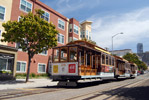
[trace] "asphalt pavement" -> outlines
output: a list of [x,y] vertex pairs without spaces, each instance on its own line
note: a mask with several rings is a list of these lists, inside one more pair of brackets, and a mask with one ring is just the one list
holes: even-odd
[[15,79],[17,80],[5,81],[0,81],[0,90],[11,89],[26,88],[32,88],[37,87],[50,86],[57,85],[57,82],[52,82],[52,80],[48,79],[29,79],[29,83],[28,81],[26,84],[25,79]]

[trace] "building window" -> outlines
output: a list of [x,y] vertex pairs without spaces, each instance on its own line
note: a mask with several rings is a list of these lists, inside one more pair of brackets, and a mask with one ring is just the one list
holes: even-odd
[[91,32],[89,32],[89,40],[91,40]]
[[31,12],[32,10],[32,4],[25,0],[21,0],[20,9],[26,12]]
[[49,21],[50,14],[49,13],[44,11],[45,13],[40,17],[46,20],[47,21]]
[[18,23],[21,19],[21,16],[18,16]]
[[1,54],[0,52],[0,71],[4,71],[2,70],[7,71],[12,71],[12,70],[14,63],[14,56],[6,54]]
[[74,23],[74,33],[78,34],[78,29],[79,31],[78,25],[77,27]]
[[1,39],[2,32],[0,29],[0,37]]
[[88,30],[86,30],[86,37],[88,40]]
[[20,42],[16,43],[16,48],[20,51],[22,51],[21,47],[20,49],[21,44],[19,43]]
[[45,50],[40,53],[42,55],[47,55],[47,50]]
[[68,25],[70,26],[69,29],[70,27],[69,32],[72,32],[72,24]]
[[22,62],[21,61],[17,62],[17,72],[26,72],[26,62]]
[[64,35],[60,34],[58,34],[58,42],[64,44]]
[[1,6],[0,7],[0,20],[4,20],[5,14],[5,8]]
[[80,35],[81,38],[85,38],[85,32],[84,29],[81,33],[81,37]]
[[60,19],[58,19],[58,26],[59,28],[64,30],[65,26],[65,22]]
[[45,73],[46,71],[46,64],[38,64],[38,73]]
[[73,37],[73,41],[79,40],[77,38]]

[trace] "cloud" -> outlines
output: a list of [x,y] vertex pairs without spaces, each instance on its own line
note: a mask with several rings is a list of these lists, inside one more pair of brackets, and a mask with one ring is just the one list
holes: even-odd
[[99,3],[100,0],[94,0],[94,3],[92,3],[92,0],[86,0],[84,3],[84,0],[58,0],[57,3],[56,7],[57,5],[57,9],[56,10],[61,13],[64,14],[70,13],[71,12],[76,11],[80,9],[90,9],[94,8],[94,7],[99,5],[100,1]]
[[[112,46],[111,40],[112,42],[112,36],[118,33],[122,32],[125,34],[121,35],[120,34],[116,36],[115,36],[113,40],[114,40],[114,49],[121,49],[119,48],[127,49],[131,49],[135,50],[136,49],[136,45],[138,42],[142,42],[148,39],[149,39],[149,34],[148,36],[149,30],[149,7],[145,8],[144,8],[133,11],[126,13],[122,14],[112,15],[101,17],[97,14],[90,17],[89,20],[93,21],[92,30],[92,39],[97,42],[98,45],[104,48],[105,47],[107,47],[111,49],[111,44]],[[149,41],[147,44],[145,41],[144,45],[149,45]]]

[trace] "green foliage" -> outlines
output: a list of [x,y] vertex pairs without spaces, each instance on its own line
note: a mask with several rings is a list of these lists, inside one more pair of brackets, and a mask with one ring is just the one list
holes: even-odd
[[147,65],[143,62],[139,60],[139,57],[135,54],[128,53],[122,57],[127,60],[136,64],[137,64],[139,70],[146,70],[147,69]]
[[22,16],[19,22],[17,21],[9,21],[5,23],[3,23],[3,27],[5,28],[5,31],[2,36],[5,38],[0,41],[10,42],[13,43],[13,42],[20,43],[20,47],[23,51],[27,52],[26,51],[33,56],[36,54],[41,53],[43,51],[53,47],[57,45],[57,41],[56,36],[58,33],[58,32],[55,27],[52,23],[49,23],[40,17],[44,12],[41,10],[36,10],[37,15],[36,13],[35,15],[32,13],[31,12],[26,15]]
[[26,82],[28,82],[29,75],[30,69],[31,57],[32,59],[34,55],[37,54],[41,53],[43,51],[48,50],[48,49],[56,46],[57,44],[57,40],[56,36],[58,33],[55,26],[53,24],[46,21],[42,18],[41,17],[42,14],[44,14],[44,11],[40,10],[36,10],[36,14],[34,14],[31,12],[30,12],[26,15],[22,15],[20,21],[9,21],[5,23],[2,24],[5,30],[6,31],[2,33],[3,39],[1,39],[2,43],[3,41],[5,42],[18,43],[20,44],[19,49],[20,47],[23,51],[28,53],[28,61],[29,61],[27,73]]
[[7,71],[4,70],[0,71],[0,73],[4,74],[7,73],[8,74],[12,74],[12,72],[11,71]]
[[84,38],[81,40],[86,41],[95,45],[96,45],[96,42],[91,40],[86,39],[88,38]]
[[31,73],[31,76],[34,77],[36,76],[35,73]]
[[[32,73],[28,76],[33,79],[34,78],[48,78],[49,77],[48,74],[44,73],[46,74],[40,74],[36,75],[35,73]],[[23,79],[28,75],[25,73],[17,73],[16,76],[17,79]]]

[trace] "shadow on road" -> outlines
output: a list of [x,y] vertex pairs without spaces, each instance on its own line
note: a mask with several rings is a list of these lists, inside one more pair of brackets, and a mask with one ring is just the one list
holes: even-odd
[[[102,94],[105,94],[111,96],[117,95],[117,97],[113,100],[149,100],[149,93],[148,95],[149,86],[142,86],[140,87],[136,87],[129,89],[131,88],[124,88],[117,90],[117,89],[109,91],[102,92]],[[110,98],[109,96],[107,99]]]
[[[103,92],[101,93],[109,96],[109,97],[105,99],[105,100],[115,95],[118,96],[114,99],[112,100],[149,100],[149,93],[148,95],[149,87],[149,80],[140,85],[136,87],[129,88],[121,87],[123,88],[114,89],[109,91],[105,91]],[[102,94],[100,93],[100,94],[95,95],[93,98],[98,96]]]
[[23,83],[27,83],[25,81],[21,80],[17,81],[19,80],[15,81],[17,80],[11,80],[7,81],[0,81],[1,86],[2,85],[5,84],[3,85],[8,84],[16,84]]
[[38,87],[39,88],[45,88],[49,89],[50,88],[59,88],[72,89],[76,89],[89,87],[94,86],[101,85],[99,84],[104,84],[112,82],[117,82],[115,81],[119,82],[117,81],[123,81],[126,79],[115,80],[117,79],[105,79],[107,80],[99,81],[85,82],[86,81],[78,83],[79,84],[75,87],[67,86],[52,86]]

